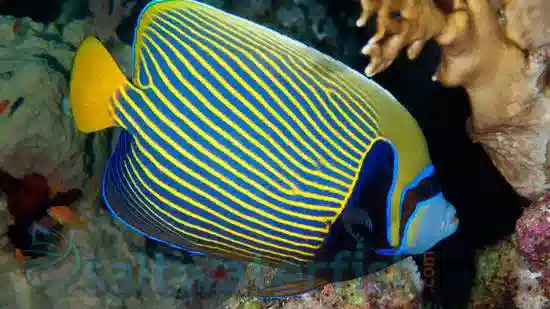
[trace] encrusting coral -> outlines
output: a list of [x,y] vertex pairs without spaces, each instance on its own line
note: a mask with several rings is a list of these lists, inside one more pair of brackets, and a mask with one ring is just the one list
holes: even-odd
[[542,277],[547,296],[550,297],[550,205],[550,194],[546,194],[545,196],[525,210],[516,227],[516,239],[521,255],[525,257],[534,272],[538,272]]

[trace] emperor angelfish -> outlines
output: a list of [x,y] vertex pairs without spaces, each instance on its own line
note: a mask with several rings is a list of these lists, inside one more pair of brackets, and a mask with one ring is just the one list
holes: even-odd
[[[330,57],[272,30],[202,3],[188,0],[152,1],[144,8],[138,20],[133,47],[133,76],[130,82],[100,42],[94,37],[86,38],[76,53],[70,85],[70,100],[77,128],[86,133],[117,126],[124,129],[104,172],[101,191],[104,200],[114,216],[135,230],[152,239],[195,253],[302,269],[316,265],[311,279],[266,289],[258,296],[284,296],[295,295],[331,282],[359,277],[370,271],[365,267],[382,258],[423,253],[454,232],[458,225],[454,208],[444,197],[437,181],[423,134],[415,120],[395,98],[372,80]],[[346,262],[335,270],[334,259]]]

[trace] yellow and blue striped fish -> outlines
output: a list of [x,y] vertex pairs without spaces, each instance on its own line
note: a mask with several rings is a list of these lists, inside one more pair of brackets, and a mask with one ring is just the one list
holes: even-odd
[[[423,134],[410,114],[386,91],[371,80],[332,58],[267,28],[198,2],[183,0],[152,1],[142,12],[135,33],[133,79],[129,82],[101,43],[95,38],[86,38],[77,52],[72,71],[70,99],[77,127],[86,133],[116,126],[125,129],[104,173],[101,195],[115,216],[137,231],[151,238],[191,252],[212,254],[244,261],[258,261],[275,265],[302,268],[319,263],[326,266],[316,268],[310,282],[298,281],[258,294],[262,296],[282,296],[295,294],[336,280],[332,260],[347,262],[342,280],[364,275],[368,270],[351,271],[351,261],[359,256],[359,265],[368,265],[379,257],[423,253],[458,228],[454,207],[445,200],[436,180]],[[342,254],[359,251],[359,255]]]

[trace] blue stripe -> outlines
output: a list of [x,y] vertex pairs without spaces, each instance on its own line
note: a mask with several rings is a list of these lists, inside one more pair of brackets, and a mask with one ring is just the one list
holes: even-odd
[[[203,154],[201,160],[217,171],[238,183],[241,183],[250,190],[258,190],[249,184],[244,184],[246,179],[253,181],[263,188],[282,198],[292,201],[305,203],[311,205],[339,208],[341,204],[302,196],[299,194],[291,194],[281,191],[271,184],[244,166],[234,161],[225,150],[217,148],[195,132],[190,127],[186,127],[182,121],[177,119],[171,119],[174,123],[178,123],[180,129],[196,142],[200,144],[205,148],[206,154]],[[195,123],[199,126],[212,138],[216,138],[219,143],[233,152],[233,154],[258,170],[258,172],[265,174],[271,181],[290,191],[292,188],[290,187],[278,177],[259,164],[255,159],[250,157],[231,143],[223,138],[211,128],[197,118]],[[157,120],[153,114],[148,114],[159,128],[179,145],[187,144],[182,137],[176,132],[162,122]],[[321,189],[310,186],[304,186],[305,191],[332,198],[343,199],[342,195],[325,191]],[[145,91],[148,97],[162,112],[166,109],[160,98],[156,96],[153,91]],[[310,214],[326,216],[334,212],[305,210],[304,214]],[[189,145],[184,148],[195,156],[201,151],[193,146]],[[226,169],[228,165],[242,174],[246,176],[244,180]],[[227,165],[221,165],[213,161],[210,156],[215,156]],[[174,153],[178,150],[168,144],[164,150]],[[318,179],[311,179],[322,185],[327,185],[326,182],[319,181]],[[163,113],[167,118],[169,115]],[[340,188],[342,191],[346,188]]]
[[[172,232],[162,227],[166,227],[165,223],[145,210],[150,209],[154,213],[158,212],[153,209],[145,197],[130,179],[134,177],[126,165],[128,165],[124,158],[128,156],[131,143],[131,137],[126,133],[121,136],[120,144],[122,145],[115,160],[113,160],[108,178],[114,191],[118,193],[117,197],[127,203],[119,204],[124,206],[125,217],[135,225],[139,222],[142,230],[148,230],[154,235],[163,235],[163,239],[170,238],[174,238],[174,234],[177,240],[181,236],[179,232]],[[178,241],[184,245],[189,245],[184,242]],[[152,195],[146,198],[152,199]],[[123,208],[118,207],[120,212]],[[129,219],[130,215],[134,219]]]
[[[129,149],[119,149],[119,153],[125,153],[125,157],[118,156],[118,160],[114,161],[111,165],[109,176],[106,180],[109,184],[108,188],[112,188],[116,193],[109,196],[110,205],[117,198],[125,203],[119,203],[120,207],[113,207],[117,213],[123,213],[122,217],[133,226],[138,228],[147,235],[156,236],[165,240],[170,239],[172,243],[179,247],[193,247],[184,239],[186,238],[199,243],[205,243],[201,240],[193,238],[177,231],[171,233],[166,230],[155,227],[149,220],[145,222],[143,219],[147,217],[151,218],[147,213],[146,209],[150,209],[150,211],[157,212],[149,203],[144,204],[140,202],[136,204],[132,204],[132,200],[137,197],[136,194],[144,198],[143,193],[138,193],[133,184],[124,178],[136,177],[128,173],[123,166],[128,164],[131,160],[134,167],[137,164],[128,153]],[[237,247],[246,250],[254,252],[254,250],[222,239],[207,233],[202,232],[177,222],[171,218],[161,213],[157,214],[164,219],[170,224],[181,229],[198,235],[206,238],[216,240],[228,245],[225,249]],[[173,215],[190,223],[205,227],[209,230],[223,234],[224,232],[201,221],[185,216],[165,206],[152,195],[147,194],[147,198]],[[253,244],[257,247],[277,252],[289,253],[265,245]],[[120,190],[121,187],[130,188],[134,187],[133,193],[126,195]],[[233,240],[250,243],[249,241],[231,235]],[[274,256],[257,250],[256,254],[262,256]],[[133,143],[125,142],[126,148],[131,148]],[[252,235],[241,230],[239,231],[259,239],[258,235]],[[289,248],[289,246],[284,244],[271,241],[273,243]],[[140,173],[140,178],[148,177],[144,174]],[[206,243],[212,246],[217,244],[210,243]],[[166,223],[159,223],[166,227]],[[301,251],[308,252],[310,249]],[[139,181],[135,180],[139,186]]]
[[[329,91],[324,93],[326,96],[323,101],[327,102],[329,98],[333,99],[337,104],[340,99],[333,95],[338,92],[344,99],[348,99],[351,108],[342,103],[338,104],[350,117],[356,123],[361,126],[358,117],[351,113],[352,109],[360,115],[363,115],[362,119],[369,123],[374,129],[378,126],[370,120],[367,116],[376,117],[372,112],[372,107],[368,102],[373,100],[368,99],[365,93],[361,93],[366,97],[359,97],[352,92],[344,89],[344,84],[348,84],[346,88],[360,90],[355,86],[350,84],[350,76],[342,71],[342,67],[336,65],[331,59],[322,53],[319,58],[318,51],[308,48],[311,53],[311,57],[318,58],[314,61],[302,57],[290,48],[286,49],[280,46],[281,42],[276,40],[274,36],[256,39],[254,36],[247,36],[238,29],[224,21],[214,17],[209,11],[198,11],[194,10],[193,13],[203,17],[199,19],[195,17],[187,11],[183,11],[179,10],[180,13],[200,24],[202,28],[207,28],[218,36],[235,43],[254,55],[262,54],[266,55],[288,74],[292,74],[287,69],[288,65],[284,64],[273,56],[274,53],[288,62],[296,72],[300,72],[304,71],[315,77],[317,82],[323,84]],[[298,85],[301,85],[300,89],[308,94],[310,98],[315,99],[308,89],[304,88],[302,83],[297,79],[293,81]],[[356,107],[354,109],[354,104],[362,105],[371,112],[368,115],[360,109]],[[377,134],[366,127],[362,127],[368,133],[373,139]],[[232,30],[221,30],[216,24],[221,24]],[[314,85],[310,78],[300,74],[302,78],[307,79],[309,85]],[[289,45],[293,43],[299,43],[296,41],[287,40]],[[354,131],[354,128],[348,126],[348,129]],[[327,114],[324,114],[326,118],[331,117]],[[340,118],[340,120],[346,123],[345,119]],[[337,77],[347,77],[347,79],[342,79]],[[334,113],[341,116],[336,110]],[[313,86],[319,91],[318,86]],[[267,42],[271,43],[269,45],[265,44]],[[356,143],[355,147],[360,147]],[[239,38],[240,42],[235,39]],[[208,23],[204,22],[207,19]]]
[[138,75],[134,77],[134,82],[141,86],[149,86],[150,81],[150,77],[148,76],[147,71],[151,68],[144,66],[146,65],[145,60],[144,62],[142,58],[138,60],[139,62],[138,66],[139,68]]
[[[317,241],[298,239],[292,236],[269,230],[264,227],[258,226],[228,213],[224,210],[213,204],[204,197],[197,194],[174,182],[165,175],[155,166],[141,153],[136,151],[139,160],[144,165],[162,182],[179,192],[217,212],[251,227],[259,229],[276,236],[280,236],[291,241],[299,241],[302,243],[309,243],[313,245],[319,245]],[[323,237],[323,233],[304,230],[297,227],[284,225],[265,218],[261,218],[258,214],[241,207],[239,204],[221,196],[207,186],[203,185],[193,178],[183,176],[184,179],[200,188],[208,194],[217,198],[226,203],[229,207],[247,215],[255,217],[274,226],[303,235],[307,235]],[[137,163],[132,156],[127,156],[126,160],[133,163],[142,179],[144,179],[153,190],[163,197],[203,218],[212,220],[228,228],[233,228],[232,224],[222,221],[218,218],[200,209],[193,206],[182,200],[152,181],[148,181],[147,175],[139,169]],[[275,216],[284,218],[292,222],[306,224],[310,226],[324,227],[324,224],[320,222],[311,222],[289,216],[284,216],[270,209],[263,207],[261,209],[267,212],[272,212]],[[174,216],[182,218],[184,215],[151,196],[155,203],[170,213]],[[236,230],[250,236],[255,236],[256,239],[262,239],[276,244],[274,240],[255,235],[248,231],[244,231],[237,227]],[[157,160],[162,161],[160,155],[155,155],[154,150],[148,146],[144,145],[152,154]],[[194,224],[205,226],[209,224],[194,220],[188,220]],[[236,236],[220,230],[220,233],[234,239]],[[146,128],[141,128],[149,134],[153,133]],[[245,199],[245,202],[250,202],[254,207],[254,201]],[[169,221],[176,225],[178,224],[171,219],[165,218]],[[281,244],[280,245],[289,248],[290,244]],[[235,195],[240,195],[235,192],[229,192]],[[163,164],[170,165],[166,160]],[[131,114],[134,112],[130,110],[127,113]],[[242,195],[237,197],[242,198],[246,196]],[[214,226],[209,229],[217,229]],[[308,249],[299,249],[303,251]]]
[[[218,83],[212,75],[189,53],[180,45],[169,37],[165,37],[173,45],[177,47],[182,56],[189,61],[199,74],[215,87],[237,109],[246,115],[249,121],[262,129],[269,136],[274,140],[302,165],[310,169],[315,169],[314,165],[307,162],[297,153],[272,129],[263,121],[260,119],[236,97],[235,97],[226,89],[226,85]],[[240,118],[210,93],[208,89],[198,80],[193,77],[185,66],[179,62],[175,56],[161,40],[155,39],[155,43],[159,45],[163,51],[167,53],[172,61],[189,81],[196,88],[211,102],[216,103],[215,106],[242,128],[253,135],[255,139],[262,141],[264,145],[269,147],[274,154],[278,154],[278,150],[273,147],[258,134],[255,131],[246,121]],[[261,103],[248,93],[245,89],[240,87],[235,79],[234,79],[220,66],[215,65],[213,61],[209,61],[214,67],[216,71],[223,75],[226,84],[232,85],[236,90],[240,94],[245,98],[245,100],[258,109],[261,114],[265,118],[282,132],[289,141],[295,145],[310,158],[314,158],[313,154],[307,152],[307,149],[300,147],[298,141],[289,134],[285,134],[286,129],[280,125],[277,125],[277,120],[263,109]],[[247,82],[255,88],[251,80],[247,80],[242,72],[240,76],[244,78]],[[155,35],[146,30],[147,34],[154,38]],[[145,44],[153,48],[155,47],[150,45],[145,39]],[[202,56],[203,59],[208,60],[206,56]],[[280,155],[278,156],[283,160],[286,160]],[[160,60],[160,56],[156,58]]]
[[[149,230],[154,235],[163,235],[165,239],[168,238],[178,237],[178,234],[163,228],[166,227],[162,221],[145,210],[150,208],[150,206],[130,180],[131,176],[124,167],[121,154],[127,155],[130,138],[128,133],[124,133],[121,137],[120,144],[122,145],[118,151],[118,155],[113,162],[110,169],[108,180],[111,185],[108,188],[115,192],[115,196],[118,198],[120,205],[124,205],[124,207],[118,206],[119,211],[124,208],[125,216],[131,222],[141,228],[141,230]],[[133,218],[131,220],[129,216]]]
[[[230,181],[236,184],[241,184],[241,187],[272,204],[293,210],[300,213],[315,216],[330,216],[335,214],[333,212],[305,209],[296,207],[291,204],[284,204],[268,196],[243,182],[243,181],[227,171],[223,166],[218,164],[209,158],[209,153],[205,153],[194,150],[192,146],[178,136],[170,136],[178,145],[190,152],[193,157],[207,165],[224,176]],[[153,142],[166,152],[170,154],[179,162],[205,178],[212,183],[217,184],[222,188],[227,190],[231,190],[232,185],[223,182],[217,177],[190,160],[179,152],[156,134],[134,110],[130,109],[125,111],[137,122],[141,124],[140,129],[153,140]],[[208,185],[201,183],[196,179],[179,168],[169,161],[159,152],[144,140],[143,145],[149,153],[153,155],[156,160],[173,173],[183,179],[204,190],[209,190]],[[282,219],[306,224],[312,226],[322,227],[323,225],[318,222],[312,221],[306,221],[289,215],[281,214],[274,210],[270,209],[265,206],[259,205],[248,196],[240,192],[234,191],[230,193],[237,198],[252,205],[256,208],[260,208]],[[148,110],[141,111],[156,124],[163,133],[170,135],[168,129],[162,122],[155,118],[155,114]],[[150,163],[148,158],[143,157],[143,161],[147,163],[157,177],[168,180],[167,176]],[[212,196],[222,199],[223,197],[219,193],[212,191]],[[174,183],[173,186],[176,190],[185,189],[179,184]],[[135,93],[129,92],[131,99],[140,99]],[[212,153],[218,153],[217,149],[211,149]],[[169,183],[173,183],[171,179]]]
[[[254,139],[261,142],[270,152],[282,161],[287,163],[292,169],[292,163],[286,158],[272,145],[259,134],[245,121],[241,119],[222,103],[218,101],[200,81],[194,78],[182,64],[175,59],[171,62],[178,67],[186,80],[191,84],[210,102],[223,114],[233,121],[238,126],[244,130]],[[316,167],[301,159],[283,143],[279,137],[273,136],[273,132],[263,124],[258,125],[294,158],[302,165],[314,171]],[[239,110],[245,112],[247,109],[239,103],[237,99],[232,96],[226,89],[224,85],[217,83],[214,79],[209,80],[216,89],[224,96]],[[240,138],[242,143],[246,145],[250,145],[250,148],[257,153],[261,153],[259,149],[222,121],[217,120],[217,123],[228,132],[232,133],[233,136]],[[190,92],[184,94],[193,104],[202,110],[207,116],[214,120],[218,117],[212,114],[208,115],[210,112],[206,107],[202,107],[202,102]],[[302,177],[307,178],[311,177],[301,170],[295,169],[298,174],[302,174]],[[177,85],[179,81],[169,74],[168,76],[173,84]],[[183,56],[190,60],[192,57],[186,53],[182,53]],[[201,76],[208,78],[208,74],[202,71]],[[160,64],[163,58],[157,57]],[[255,116],[249,118],[254,121]],[[267,155],[265,160],[269,162]],[[287,174],[287,177],[293,177]],[[164,44],[158,44],[163,46]]]
[[[311,101],[327,122],[332,124],[332,128],[336,130],[344,138],[354,145],[356,148],[361,149],[361,146],[344,131],[335,124],[332,118],[321,104],[321,101],[330,107],[330,95],[320,88],[310,79],[304,75],[299,75],[305,80],[305,84],[297,78],[295,74],[287,68],[290,66],[299,74],[306,69],[294,64],[297,59],[289,57],[288,52],[281,52],[277,47],[273,46],[269,49],[264,48],[260,50],[253,45],[256,41],[250,39],[250,35],[247,39],[238,34],[238,30],[234,31],[230,34],[218,27],[214,26],[213,22],[207,23],[200,19],[185,11],[178,11],[183,15],[190,20],[200,24],[202,26],[196,30],[205,36],[215,40],[229,50],[233,55],[239,55],[243,53],[228,45],[222,43],[228,42],[237,46],[249,53],[268,70],[273,66],[260,57],[260,53],[276,63],[283,73],[289,77],[292,83],[298,87]],[[342,148],[350,154],[354,154],[353,150],[342,142],[327,126],[323,124],[310,106],[292,86],[292,85],[283,78],[278,76],[277,72],[273,71],[274,76],[290,94],[297,99],[306,112],[325,134]],[[277,85],[273,84],[260,68],[247,58],[243,57],[238,58],[243,62],[273,89],[277,89]],[[287,96],[284,100],[287,106],[292,110],[295,115],[300,115],[300,119],[319,140],[324,139],[303,116],[299,110],[291,102]],[[333,113],[341,121],[347,124],[347,122],[338,111],[334,109]],[[324,145],[335,153],[342,155],[342,153],[330,144]],[[278,60],[276,56],[279,56],[288,61],[286,64]],[[216,48],[207,42],[202,42],[214,50]],[[195,27],[190,23],[184,23],[185,27]],[[316,72],[310,72],[315,78],[320,74]],[[314,91],[322,98],[320,100],[315,96]],[[362,155],[355,153],[358,161]],[[215,36],[205,31],[206,29],[215,34]],[[313,91],[306,87],[306,84],[312,87]],[[320,78],[316,81],[322,84],[322,80]],[[218,49],[220,55],[225,53]],[[353,163],[347,159],[349,164]],[[165,17],[169,14],[163,14]],[[225,26],[230,27],[226,23]],[[281,92],[280,96],[284,96]]]
[[[192,254],[205,255],[204,253],[196,251],[192,251],[180,246],[175,245],[174,243],[168,242],[164,240],[147,233],[143,230],[141,230],[135,227],[134,222],[129,222],[123,219],[119,214],[120,212],[115,210],[114,205],[123,205],[121,203],[129,203],[124,199],[115,199],[116,193],[110,195],[108,191],[109,191],[117,187],[113,183],[109,181],[110,173],[114,170],[114,166],[117,166],[114,161],[118,161],[120,159],[119,150],[117,150],[111,156],[104,172],[104,176],[102,182],[102,195],[106,205],[112,215],[126,226],[138,233],[144,236],[172,247],[177,249],[186,251]],[[127,132],[123,131],[119,140],[119,144],[121,144],[123,139],[126,133]]]
[[[163,14],[163,18],[171,22],[178,22],[185,28],[191,28],[202,35],[211,39],[219,44],[228,51],[223,50],[206,41],[201,42],[221,57],[255,89],[263,94],[265,98],[269,101],[270,99],[260,85],[239,68],[237,64],[226,55],[227,51],[232,54],[237,56],[241,62],[253,72],[271,89],[276,92],[278,97],[282,100],[283,104],[290,110],[319,141],[323,142],[323,137],[315,130],[313,126],[290,100],[290,98],[281,91],[266,74],[264,70],[259,67],[249,59],[242,56],[242,52],[225,43],[230,43],[244,50],[252,55],[254,59],[267,69],[271,69],[271,65],[261,58],[257,49],[252,48],[245,40],[238,40],[236,35],[231,36],[215,27],[196,18],[184,11],[178,12],[186,17],[185,18],[200,24],[202,27],[197,27],[176,15],[172,14]],[[298,103],[327,136],[350,154],[354,154],[353,150],[344,144],[325,126],[321,122],[310,107],[292,85],[283,78],[277,72],[273,70],[272,74],[281,85],[293,98],[297,99]],[[318,110],[327,121],[331,121],[330,117],[324,108],[320,107],[320,103],[310,90],[283,64],[276,60],[272,51],[264,51],[262,54],[278,64],[281,69],[302,92],[312,101],[313,105],[318,106]],[[295,122],[275,103],[269,104],[277,109],[280,115],[284,115],[285,120],[290,123]],[[329,144],[325,142],[325,147],[340,157],[344,154]],[[320,147],[311,141],[311,146],[316,148],[317,152],[324,155],[326,154]],[[166,25],[167,29],[173,29],[166,23],[159,21],[160,24]],[[345,138],[350,138],[342,131],[338,132]],[[341,158],[351,164],[351,160],[343,157]],[[357,161],[360,159],[360,154],[355,153]],[[308,137],[302,132],[303,139],[308,140]],[[300,132],[303,130],[296,126],[296,130]],[[214,65],[215,61],[212,59],[209,63]],[[342,165],[337,168],[345,169]],[[203,58],[208,59],[207,54]],[[358,144],[354,144],[358,148],[360,148]],[[320,88],[315,90],[321,92]],[[199,50],[199,46],[195,45]]]
[[[269,234],[295,241],[312,244],[318,244],[317,241],[298,239],[294,237],[277,232],[258,225],[231,214],[214,204],[204,197],[185,188],[175,183],[152,168],[154,166],[148,166],[154,174],[164,183],[186,196],[216,212],[221,214],[228,218],[239,222],[247,226],[261,230]],[[225,227],[252,237],[285,247],[296,249],[299,248],[286,243],[281,243],[275,240],[254,233],[246,229],[242,229],[184,201],[158,186],[155,182],[149,183],[153,190],[165,198],[198,216],[215,222]],[[205,222],[196,220],[183,214],[167,205],[164,205],[152,195],[154,202],[174,216],[191,223],[205,227],[210,230],[216,231],[221,234],[233,239],[239,240],[243,242],[249,242],[248,240],[242,239],[235,235],[217,228]],[[314,233],[290,228],[263,218],[260,220],[265,221],[275,226],[301,234],[322,237],[322,233]],[[259,218],[259,215],[243,209],[239,209],[235,203],[221,197],[218,198],[223,202],[226,202],[228,206],[247,215]],[[135,167],[138,163],[130,156],[126,159],[132,162]],[[165,218],[177,226],[182,225],[167,217]],[[209,187],[203,186],[202,188],[206,193],[210,193]],[[139,173],[142,179],[147,179],[145,173]],[[146,158],[139,154],[139,160],[143,162]],[[209,234],[197,233],[205,237],[213,237]],[[303,249],[299,249],[305,251],[309,251],[312,249]],[[256,245],[262,248],[263,245]],[[159,215],[164,217],[163,213]]]
[[391,236],[391,215],[393,207],[398,207],[401,215],[403,214],[403,202],[405,195],[407,191],[416,186],[423,179],[433,174],[435,170],[432,164],[430,163],[408,184],[404,187],[401,191],[399,202],[398,205],[392,204],[392,199],[396,184],[399,168],[399,161],[398,154],[397,150],[393,144],[391,144],[394,154],[394,161],[393,182],[387,197],[386,205],[387,227],[387,234],[386,236],[388,240],[392,239]]
[[[194,43],[192,34],[177,36],[223,77],[224,81],[220,82],[190,53],[162,28],[172,29],[169,23],[176,21],[165,14],[163,21],[157,13],[154,23],[142,32],[157,44],[186,81],[180,83],[154,45],[146,39],[141,44],[140,62],[142,69],[137,79],[143,83],[152,78],[156,89],[182,113],[213,138],[267,177],[285,187],[285,183],[254,159],[243,152],[197,116],[183,104],[161,79],[153,61],[158,64],[175,89],[214,123],[290,180],[301,184],[259,148],[218,117],[189,91],[189,83],[223,114],[227,116],[302,177],[320,184],[344,191],[348,189],[295,166],[266,139],[256,132],[249,123],[241,119],[211,93],[201,81],[193,76],[189,70],[166,45],[163,40],[174,46],[196,71],[236,108],[262,129],[304,167],[311,170],[319,170],[319,164],[311,164],[291,148],[261,118],[266,117],[295,145],[309,158],[326,157],[325,151],[305,134],[286,112],[274,101],[264,89],[221,49],[208,42]],[[345,127],[352,133],[362,137],[366,145],[376,133],[368,130],[340,99],[334,96],[333,90],[341,94],[343,101],[354,96],[337,87],[343,83],[352,83],[351,78],[341,81],[300,66],[307,61],[282,52],[283,59],[294,59],[289,64],[298,74],[307,72],[320,80],[311,80],[304,74],[299,76],[307,84],[303,84],[288,68],[275,58],[274,51],[264,47],[265,55],[292,79],[289,83],[275,72],[274,76],[289,93],[287,97],[268,77],[266,73],[223,41],[231,42],[247,51],[268,70],[273,68],[258,55],[263,50],[252,48],[256,42],[241,35],[232,36],[208,23],[181,11],[190,19],[200,23],[199,28],[184,19],[182,30],[193,30],[211,38],[237,57],[269,87],[315,138],[340,159],[357,168],[348,169],[327,157],[329,163],[351,176],[361,168],[328,142],[333,142],[360,160],[360,154],[355,153],[327,127],[322,122],[294,88],[292,83],[308,96],[334,130],[361,151],[359,144],[336,123],[306,85],[314,86],[323,102],[330,108],[336,104],[370,136],[364,136],[350,126]],[[183,234],[175,237],[162,227],[168,227],[145,210],[155,211],[170,224],[209,239],[215,239],[232,247],[234,243],[188,227],[155,210],[154,206],[139,199],[145,197],[129,179],[139,175],[154,192],[198,216],[259,241],[263,241],[289,249],[297,249],[308,253],[313,250],[290,245],[244,230],[198,207],[189,204],[152,180],[139,167],[138,161],[146,166],[160,182],[216,212],[251,228],[262,230],[276,237],[303,243],[317,244],[317,241],[308,241],[266,228],[234,215],[200,195],[173,180],[131,144],[138,158],[125,154],[120,157],[120,174],[113,173],[111,181],[121,186],[113,194],[127,202],[122,204],[128,212],[127,217],[165,240],[170,239],[177,244],[186,244]],[[252,194],[276,206],[302,214],[332,217],[334,212],[305,209],[295,206],[292,202],[283,203],[248,184],[228,169],[226,165],[216,163],[211,157],[215,155],[261,187],[287,200],[314,205],[340,207],[339,204],[282,193],[274,186],[243,166],[233,161],[227,153],[211,144],[171,111],[153,91],[147,88],[144,92],[161,114],[178,126],[178,130],[171,128],[153,113],[137,93],[129,91],[128,95],[135,104],[163,133],[196,158]],[[155,133],[133,109],[127,107],[126,112],[136,121],[136,125],[165,152],[170,154],[179,162],[227,191],[241,201],[233,201],[179,168],[142,139],[141,145],[161,164],[177,176],[240,213],[252,216],[279,228],[299,234],[323,237],[324,233],[316,233],[269,219],[243,207],[243,202],[283,220],[310,226],[324,227],[324,222],[300,219],[280,212],[253,200],[248,194],[241,192],[191,161]],[[200,226],[236,241],[250,244],[259,248],[292,255],[292,253],[237,236],[212,225],[185,215],[163,203],[149,192],[144,192],[153,203],[178,218]],[[221,58],[280,115],[300,136],[295,137],[250,93],[202,48],[209,49]],[[327,141],[292,103],[290,98],[295,98],[331,141]],[[229,84],[263,115],[259,117],[227,89]],[[341,199],[341,195],[328,193],[316,188],[300,185],[300,190]],[[187,142],[178,134],[184,132],[204,148],[203,152]],[[321,173],[348,183],[349,179],[322,167]],[[138,175],[129,174],[121,167],[131,162],[136,168]],[[343,125],[348,125],[342,114],[336,110],[332,111]],[[329,91],[323,92],[313,81],[323,84]],[[251,251],[255,249],[239,245],[233,247]],[[146,47],[153,52],[152,60],[146,52]],[[158,39],[152,30],[158,31],[163,37]],[[356,106],[354,111],[360,115],[365,114]],[[143,69],[143,64],[147,64],[150,75]],[[305,145],[312,147],[315,153],[309,152]],[[118,113],[125,123],[129,123],[122,114]],[[210,244],[206,239],[198,243]],[[335,86],[328,85],[328,81],[333,81]],[[129,102],[121,102],[126,108]],[[129,126],[132,133],[137,129]],[[335,67],[330,65],[325,70]]]
[[[163,83],[159,81],[157,88],[177,109],[203,130],[210,136],[218,141],[241,158],[274,181],[290,190],[291,188],[261,165],[254,159],[250,157],[218,133],[208,124],[202,121],[181,102],[177,98]],[[159,97],[151,90],[146,90],[145,92],[159,110],[171,121],[178,124],[180,129],[199,142],[211,153],[232,164],[231,166],[243,173],[250,173],[248,169],[236,163],[224,152],[213,147],[208,141],[204,140],[190,127],[169,110]],[[252,143],[248,141],[232,128],[207,109],[198,99],[194,98],[190,103],[200,110],[204,115],[234,138],[238,139],[244,146],[253,151],[267,163],[291,180],[299,181],[287,173],[275,162],[271,160],[256,146]],[[160,56],[158,61],[163,71],[174,87],[180,89],[184,87],[179,81],[174,78],[165,62],[164,62]],[[292,199],[323,206],[330,206],[339,207],[333,203],[310,199],[296,195],[282,195],[288,199]],[[305,191],[335,198],[343,198],[338,194],[327,192],[317,188],[305,185],[301,185]],[[310,180],[326,186],[330,186],[343,191],[347,189],[319,177],[309,176]],[[170,128],[166,126],[160,121],[153,121],[164,128],[162,130],[171,137],[179,139],[180,137]],[[249,178],[253,179],[261,184],[271,191],[277,191],[277,190],[254,174],[249,174]],[[157,71],[153,71],[152,77],[155,81],[160,80]],[[192,93],[179,93],[189,99],[193,99]],[[152,60],[143,53],[147,63],[151,63]],[[261,136],[256,136],[262,141],[264,141]],[[215,100],[215,98],[209,98],[209,100]],[[276,150],[272,148],[274,154]],[[267,142],[263,145],[269,145]],[[281,160],[287,160],[281,157]],[[251,128],[246,131],[250,132]],[[193,149],[186,149],[190,151]]]

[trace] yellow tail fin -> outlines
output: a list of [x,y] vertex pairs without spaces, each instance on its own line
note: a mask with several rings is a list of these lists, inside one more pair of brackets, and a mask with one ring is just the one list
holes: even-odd
[[109,109],[110,99],[118,89],[128,81],[112,57],[99,40],[94,37],[88,37],[82,43],[77,51],[71,73],[70,90],[70,98],[71,106],[77,128],[82,131],[87,133],[101,130],[106,128],[115,126],[115,122]]

